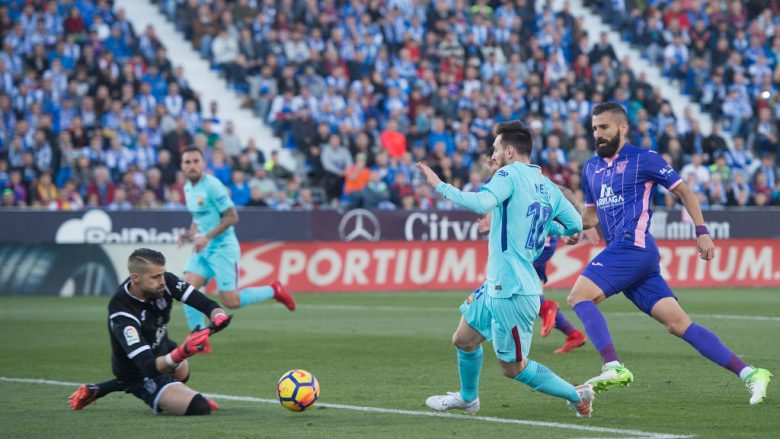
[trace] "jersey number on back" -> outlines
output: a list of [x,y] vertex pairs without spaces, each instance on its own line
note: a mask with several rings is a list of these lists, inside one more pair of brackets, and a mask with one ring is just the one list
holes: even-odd
[[526,249],[540,249],[544,246],[545,240],[545,226],[551,214],[551,209],[546,206],[543,207],[539,202],[535,202],[528,207],[527,217],[532,217],[531,221],[531,225],[526,244]]

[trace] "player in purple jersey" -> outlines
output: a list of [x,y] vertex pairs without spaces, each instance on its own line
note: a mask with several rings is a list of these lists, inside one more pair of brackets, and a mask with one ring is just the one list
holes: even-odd
[[629,126],[626,112],[619,104],[608,102],[595,106],[592,111],[592,125],[598,156],[587,161],[583,168],[582,184],[586,205],[583,220],[585,230],[601,223],[607,247],[593,259],[578,278],[568,298],[568,302],[582,322],[587,333],[603,359],[602,373],[588,381],[598,392],[619,385],[627,386],[633,379],[633,374],[620,362],[604,317],[597,307],[602,300],[621,292],[641,310],[665,325],[669,332],[685,340],[703,356],[738,375],[746,384],[751,394],[750,404],[758,404],[765,398],[767,386],[772,376],[769,371],[749,366],[723,344],[717,335],[692,321],[679,304],[675,296],[660,273],[659,252],[649,230],[652,213],[649,204],[659,183],[680,198],[695,224],[699,256],[704,260],[711,260],[715,254],[714,245],[705,225],[700,205],[693,191],[685,184],[672,167],[653,151],[642,149],[626,143]]

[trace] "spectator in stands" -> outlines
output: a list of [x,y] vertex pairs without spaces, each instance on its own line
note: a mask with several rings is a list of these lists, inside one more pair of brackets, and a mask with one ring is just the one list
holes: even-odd
[[329,202],[340,197],[344,183],[345,172],[353,163],[352,157],[348,149],[341,144],[341,138],[336,134],[332,134],[329,138],[328,144],[322,149],[321,160],[322,166],[325,172],[325,179],[324,184]]
[[744,172],[740,171],[736,171],[733,175],[734,177],[733,181],[728,190],[728,204],[734,206],[746,206],[751,202],[752,196],[750,186],[746,181]]
[[710,172],[708,168],[703,165],[703,160],[701,154],[695,153],[691,155],[691,162],[683,167],[680,173],[681,178],[687,181],[687,176],[694,173],[696,176],[696,181],[703,186],[706,186],[710,180]]
[[244,206],[248,204],[250,199],[250,188],[246,181],[246,176],[243,171],[235,170],[232,174],[228,188],[230,192],[231,199],[236,206]]
[[387,152],[390,157],[400,158],[407,150],[406,138],[403,133],[398,131],[399,126],[397,121],[393,119],[388,121],[386,129],[380,135],[382,148]]
[[132,210],[133,206],[127,199],[127,195],[125,189],[122,187],[120,187],[115,190],[114,195],[114,199],[106,206],[108,210],[114,211],[123,210]]

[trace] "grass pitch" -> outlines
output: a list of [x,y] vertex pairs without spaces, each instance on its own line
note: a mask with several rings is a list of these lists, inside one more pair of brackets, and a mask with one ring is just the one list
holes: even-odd
[[[491,346],[486,345],[480,388],[482,408],[478,416],[436,416],[423,405],[428,395],[458,390],[456,359],[450,339],[460,317],[457,309],[467,293],[298,294],[299,309],[292,314],[277,304],[265,303],[238,310],[230,327],[212,339],[213,354],[191,357],[191,388],[214,396],[222,409],[208,417],[184,418],[151,415],[149,407],[130,395],[115,392],[77,413],[67,408],[67,397],[79,383],[110,379],[110,350],[106,326],[108,297],[76,298],[24,297],[0,298],[0,423],[3,437],[207,437],[310,437],[345,438],[522,437],[567,438],[596,437],[777,437],[780,427],[780,342],[780,291],[767,289],[679,290],[680,301],[696,321],[710,329],[746,361],[769,369],[777,375],[764,405],[749,406],[747,389],[733,374],[704,359],[686,343],[666,333],[665,329],[620,296],[601,304],[622,360],[634,372],[636,381],[630,388],[613,389],[597,396],[592,419],[577,419],[562,400],[536,393],[500,374]],[[598,373],[601,361],[590,343],[568,355],[552,354],[565,338],[555,330],[548,338],[535,337],[530,356],[571,382],[579,383]],[[309,370],[319,378],[322,391],[319,402],[304,413],[289,412],[273,401],[276,380],[292,367]],[[186,334],[183,312],[176,306],[170,331],[173,339],[179,342]],[[553,290],[546,295],[564,304],[565,292]],[[569,309],[563,311],[578,328],[582,325]],[[49,383],[24,382],[17,379],[47,379]]]

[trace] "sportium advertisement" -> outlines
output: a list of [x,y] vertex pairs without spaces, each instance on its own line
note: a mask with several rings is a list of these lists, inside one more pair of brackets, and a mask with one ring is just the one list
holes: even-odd
[[[277,278],[292,290],[319,292],[362,292],[373,291],[466,290],[475,288],[484,281],[488,247],[484,241],[438,242],[414,242],[378,241],[374,242],[326,242],[306,243],[284,242],[242,244],[241,286],[264,285]],[[719,287],[780,286],[780,240],[732,240],[716,241],[716,257],[710,261],[699,260],[695,241],[658,241],[661,274],[672,287]],[[593,257],[605,247],[584,242],[571,246],[561,244],[548,264],[546,288],[571,288],[578,276]]]

